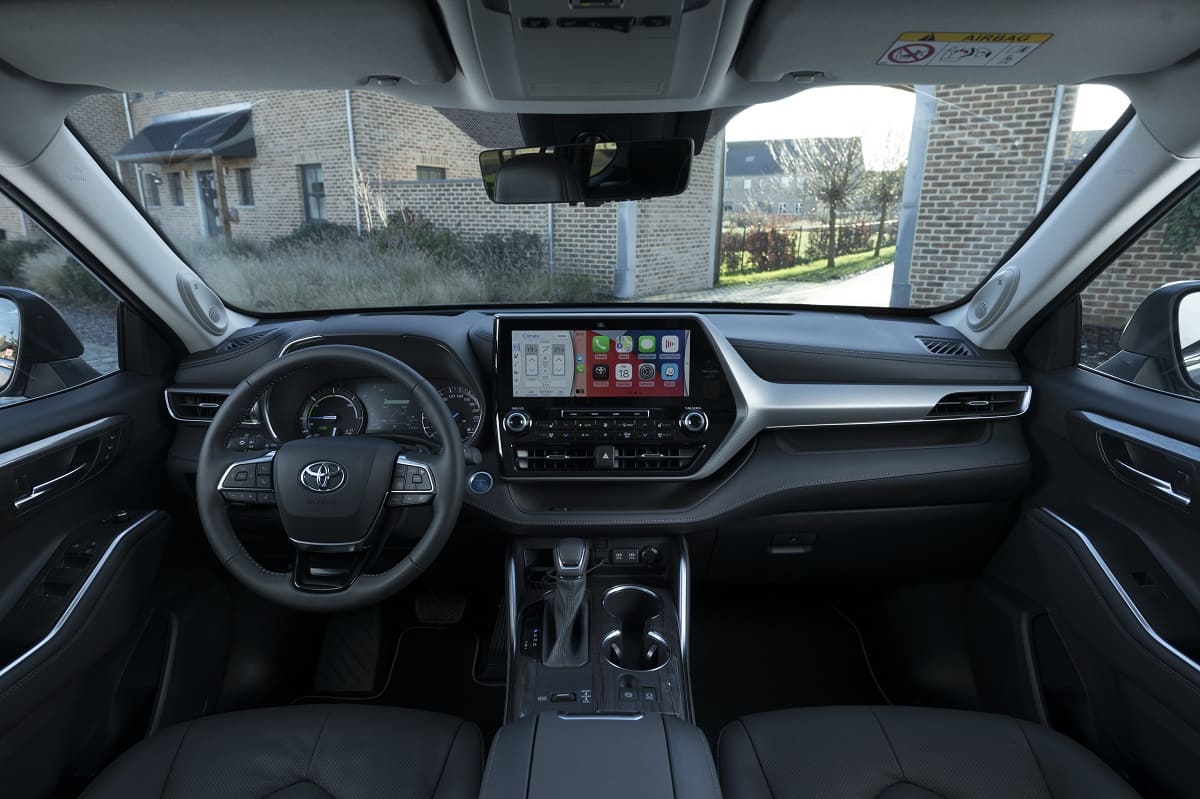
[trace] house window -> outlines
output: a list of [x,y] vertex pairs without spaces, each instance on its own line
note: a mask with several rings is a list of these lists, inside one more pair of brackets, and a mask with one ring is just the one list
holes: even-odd
[[302,191],[305,217],[306,222],[321,222],[326,221],[325,191],[322,164],[307,164],[300,166]]
[[168,174],[168,180],[169,188],[172,204],[176,206],[184,206],[184,199],[181,173],[177,172],[173,172]]
[[446,180],[446,169],[443,167],[427,166],[418,165],[416,168],[416,174],[417,180]]
[[743,181],[743,190],[747,192],[751,191],[752,185],[752,180],[749,178],[745,178]]
[[239,203],[242,206],[252,206],[255,204],[254,199],[251,171],[249,167],[246,167],[237,169],[237,176],[240,196]]
[[159,186],[162,181],[157,172],[147,172],[143,174],[143,181],[145,200],[147,207],[159,207],[161,203]]

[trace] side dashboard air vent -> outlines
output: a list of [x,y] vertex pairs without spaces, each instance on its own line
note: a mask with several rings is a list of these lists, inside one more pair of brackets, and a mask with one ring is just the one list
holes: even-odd
[[1000,417],[1021,415],[1027,408],[1029,388],[1009,390],[953,393],[945,396],[937,403],[929,414],[929,418],[986,417],[991,416]]
[[967,343],[957,339],[916,336],[917,340],[931,353],[935,355],[954,357],[977,357],[975,350]]
[[[168,411],[172,418],[181,422],[210,423],[231,391],[223,389],[168,388],[164,394]],[[247,426],[256,426],[261,424],[257,402],[240,425]]]
[[659,446],[615,446],[616,468],[597,468],[595,461],[595,445],[564,445],[518,447],[514,452],[514,461],[517,469],[524,472],[595,472],[599,474],[610,474],[635,471],[683,472],[690,468],[701,452],[701,448],[696,446],[663,445]]
[[216,350],[217,353],[226,353],[238,350],[260,340],[274,332],[271,328],[235,337],[228,340],[219,345]]

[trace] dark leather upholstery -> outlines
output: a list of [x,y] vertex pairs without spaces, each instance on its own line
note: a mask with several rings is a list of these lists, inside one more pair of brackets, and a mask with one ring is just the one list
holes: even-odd
[[365,799],[476,799],[479,789],[483,756],[480,730],[474,725],[446,715],[393,708],[331,704],[294,706],[217,715],[170,727],[135,746],[108,768],[85,792],[84,799]]
[[709,743],[699,729],[673,715],[647,714],[638,718],[595,715],[564,718],[552,712],[543,712],[505,725],[496,736],[490,752],[480,799],[722,799]]
[[724,728],[719,745],[719,768],[725,799],[1136,799],[1138,795],[1095,756],[1075,742],[1040,725],[1001,716],[950,710],[892,707],[831,707],[773,712],[745,717]]

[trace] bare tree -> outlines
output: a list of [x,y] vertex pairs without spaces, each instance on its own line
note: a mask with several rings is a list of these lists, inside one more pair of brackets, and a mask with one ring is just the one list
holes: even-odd
[[377,228],[381,229],[386,227],[388,219],[386,207],[386,200],[382,192],[378,191],[375,184],[382,181],[377,177],[374,183],[360,167],[357,171],[355,178],[355,190],[360,208],[362,227],[369,234],[373,233]]
[[874,253],[875,258],[879,256],[887,217],[890,210],[900,198],[904,180],[905,165],[901,164],[893,168],[870,173],[867,190],[870,198],[878,209],[879,214]]
[[805,180],[808,191],[825,209],[828,234],[827,267],[834,268],[837,254],[837,225],[839,212],[851,204],[864,184],[865,174],[861,139],[856,138],[815,138],[796,140],[779,140],[770,142],[772,155],[783,171],[797,180]]

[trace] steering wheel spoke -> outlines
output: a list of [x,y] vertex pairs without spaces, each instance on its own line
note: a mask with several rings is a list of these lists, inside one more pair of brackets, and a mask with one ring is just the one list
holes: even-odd
[[363,571],[374,555],[374,550],[362,550],[345,553],[336,553],[296,549],[292,573],[292,584],[297,590],[317,593],[342,591],[351,586]]
[[234,461],[224,471],[218,483],[218,491],[227,502],[241,504],[275,506],[276,500],[273,470],[273,461],[275,452],[271,451],[261,457]]
[[387,502],[387,506],[392,508],[431,504],[434,500],[437,492],[434,470],[430,464],[410,458],[403,454],[397,457]]

